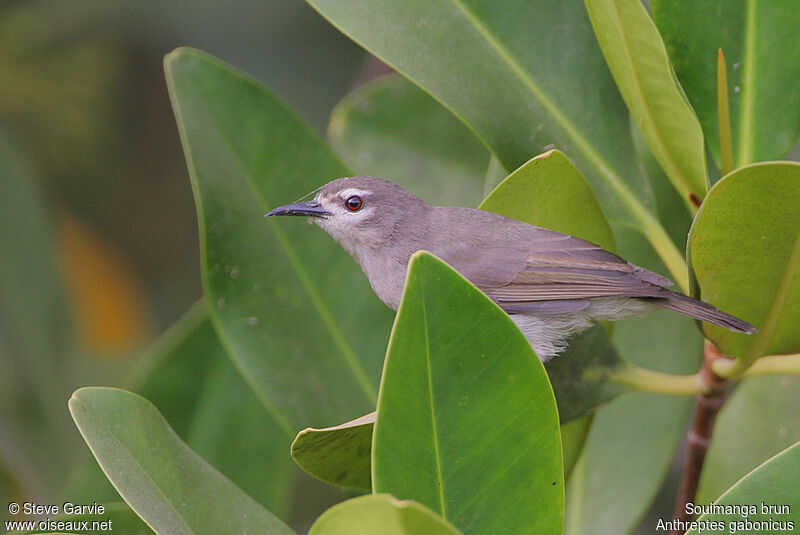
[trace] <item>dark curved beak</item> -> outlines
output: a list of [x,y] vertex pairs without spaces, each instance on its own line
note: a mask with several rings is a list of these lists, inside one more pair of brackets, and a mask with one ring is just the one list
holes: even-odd
[[322,208],[319,202],[313,200],[308,202],[294,203],[276,208],[265,214],[265,217],[276,216],[300,216],[319,217],[323,218],[333,214]]

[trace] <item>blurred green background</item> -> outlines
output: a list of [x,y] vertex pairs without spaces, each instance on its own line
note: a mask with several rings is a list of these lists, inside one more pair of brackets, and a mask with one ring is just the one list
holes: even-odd
[[[131,2],[18,0],[3,2],[0,8],[0,274],[0,482],[0,501],[59,503],[66,496],[79,496],[94,502],[115,498],[111,487],[95,488],[98,476],[66,408],[72,390],[83,385],[130,385],[148,371],[147,347],[201,297],[197,225],[190,183],[162,70],[163,55],[181,45],[203,49],[259,78],[323,133],[333,105],[352,88],[382,71],[382,66],[337,31],[301,0]],[[291,514],[300,528],[342,494],[308,478],[295,487],[306,507]],[[194,385],[173,385],[174,395],[165,384],[155,401],[181,434],[181,411]],[[240,409],[247,391],[238,376],[218,383],[214,396],[228,396],[230,411]],[[251,488],[268,474],[254,473]],[[283,503],[297,502],[296,496],[286,496]],[[254,497],[271,502],[276,498],[266,495]],[[182,383],[192,372],[179,375]]]
[[[56,504],[66,495],[90,501],[116,499],[97,471],[66,410],[70,392],[84,385],[131,385],[158,366],[148,360],[147,347],[202,297],[197,227],[188,174],[164,80],[162,57],[177,46],[192,46],[213,54],[256,77],[323,133],[333,106],[350,90],[386,69],[336,30],[302,0],[229,0],[109,2],[97,0],[10,0],[0,6],[0,368],[0,503],[18,499]],[[213,364],[188,360],[161,372],[161,383],[140,387],[185,438],[206,457],[198,423],[192,428],[182,410],[195,410],[193,373],[202,376]],[[329,504],[343,498],[340,492],[293,472],[300,482],[288,497],[268,495],[269,480],[254,467],[247,479],[236,483],[302,530]],[[231,366],[203,386],[234,414],[243,409],[261,411]],[[675,467],[643,526],[670,514],[677,480]],[[228,456],[266,456],[255,436],[250,451],[227,451]],[[800,158],[800,144],[788,158]],[[244,472],[250,459],[242,457]]]

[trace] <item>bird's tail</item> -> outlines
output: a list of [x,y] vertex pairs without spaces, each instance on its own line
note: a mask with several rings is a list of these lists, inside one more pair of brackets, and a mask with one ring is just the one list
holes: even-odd
[[669,296],[664,298],[657,298],[652,300],[653,304],[661,308],[674,311],[708,323],[724,327],[732,331],[749,334],[753,334],[758,332],[757,328],[745,321],[724,312],[709,304],[689,297],[676,292],[670,291]]

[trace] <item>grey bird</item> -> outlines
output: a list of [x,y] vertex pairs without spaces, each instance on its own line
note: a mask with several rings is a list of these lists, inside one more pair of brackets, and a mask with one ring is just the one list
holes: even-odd
[[661,308],[673,311],[738,332],[750,334],[757,332],[755,327],[706,303],[670,290],[671,281],[655,273],[630,263],[590,242],[478,209],[455,207],[434,207],[392,182],[374,177],[359,176],[335,179],[321,187],[312,200],[285,205],[270,211],[266,216],[307,216],[338,242],[361,266],[377,296],[394,311],[400,304],[408,263],[412,254],[419,250],[429,251],[446,262],[479,288],[508,314],[524,334],[541,360],[545,361],[564,350],[569,337],[590,327],[593,320],[615,320]]

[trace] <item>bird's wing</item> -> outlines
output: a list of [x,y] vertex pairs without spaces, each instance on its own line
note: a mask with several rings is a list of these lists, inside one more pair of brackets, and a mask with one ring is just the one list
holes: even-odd
[[483,288],[486,293],[508,311],[535,313],[557,313],[577,311],[589,305],[587,299],[602,297],[664,297],[663,287],[671,285],[671,281],[659,275],[634,265],[592,243],[570,236],[543,229],[537,229],[529,233],[525,266],[506,284]]
[[561,233],[488,214],[479,223],[483,233],[474,233],[468,242],[458,239],[442,240],[433,251],[480,288],[509,313],[555,314],[578,311],[589,305],[587,299],[602,297],[664,297],[663,287],[672,285],[671,281],[657,274],[632,264],[592,243]]
[[[527,224],[484,211],[461,208],[438,208],[432,225],[436,228],[459,229],[448,233],[438,233],[431,251],[456,269],[509,313],[557,314],[577,311],[588,306],[588,299],[600,297],[664,297],[664,287],[673,285],[670,280],[633,264],[593,243],[551,230]],[[471,221],[471,228],[463,229],[463,221]]]

